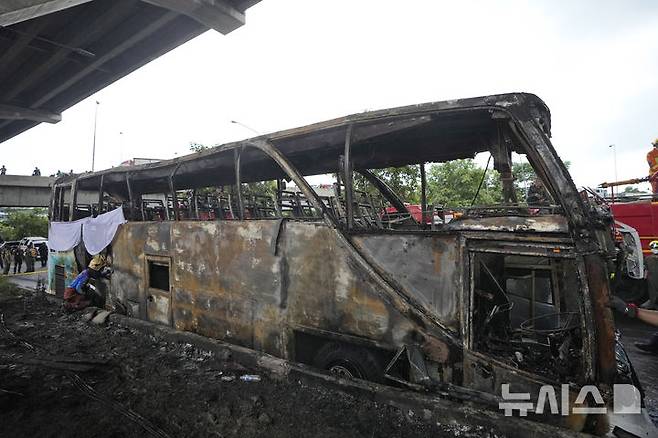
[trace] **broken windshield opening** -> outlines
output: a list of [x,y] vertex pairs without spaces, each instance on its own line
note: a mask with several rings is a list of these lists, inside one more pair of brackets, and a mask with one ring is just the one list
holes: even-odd
[[[483,152],[470,159],[462,159],[439,163],[432,163],[380,169],[358,169],[353,172],[352,196],[354,229],[367,229],[375,227],[390,229],[420,228],[433,229],[462,218],[490,216],[532,216],[561,213],[561,209],[525,157],[516,153],[510,154],[508,170],[497,170],[493,153]],[[339,218],[346,224],[345,218],[339,214]],[[346,201],[340,197],[340,201],[343,205]]]
[[473,309],[472,330],[473,350],[491,355],[516,368],[529,370],[557,379],[582,377],[582,340],[580,307],[581,299],[576,292],[578,288],[575,261],[568,258],[531,256],[511,254],[477,253],[471,255]]

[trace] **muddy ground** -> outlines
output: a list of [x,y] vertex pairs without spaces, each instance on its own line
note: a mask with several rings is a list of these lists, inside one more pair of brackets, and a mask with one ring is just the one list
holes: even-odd
[[262,375],[260,382],[243,382],[239,376],[258,373],[185,344],[168,343],[138,331],[111,324],[105,328],[83,321],[80,314],[64,314],[57,305],[36,294],[27,292],[22,295],[0,294],[0,308],[7,332],[0,323],[0,437],[126,437],[136,436],[205,437],[404,437],[493,436],[492,432],[456,426],[427,425],[410,418],[395,408],[356,398],[334,390],[287,381],[274,381]]
[[[111,323],[107,326],[100,326],[84,321],[80,313],[66,315],[57,304],[34,292],[13,290],[0,293],[0,437],[257,437],[447,437],[504,436],[499,432],[463,426],[429,425],[392,407],[365,400],[321,386],[291,381],[273,380],[253,369],[249,369],[188,344],[173,343]],[[656,357],[639,354],[631,343],[645,339],[652,331],[634,321],[622,320],[617,322],[625,335],[622,339],[626,345],[647,393],[647,404],[655,422],[657,409]],[[244,382],[239,377],[257,373],[261,380],[256,382]]]

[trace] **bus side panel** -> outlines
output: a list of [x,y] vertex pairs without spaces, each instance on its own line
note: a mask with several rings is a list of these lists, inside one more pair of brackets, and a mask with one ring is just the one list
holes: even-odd
[[[132,316],[145,319],[146,315],[144,281],[145,276],[144,261],[144,254],[148,223],[142,223],[130,222],[119,227],[112,244],[112,262],[114,271],[110,281],[110,296],[125,304],[132,311]],[[168,225],[168,224],[155,224],[156,227]]]
[[225,221],[211,222],[183,221],[172,224],[172,262],[173,320],[175,328],[195,332],[280,356],[285,355],[285,335],[282,330],[281,257],[275,254],[277,237],[280,229],[280,221]]
[[288,322],[293,327],[298,326],[360,337],[396,346],[412,341],[418,335],[415,325],[402,315],[387,302],[370,276],[363,272],[352,259],[347,249],[338,242],[334,231],[323,225],[303,223],[290,223],[286,225],[285,242],[285,251],[289,273],[287,283],[289,306]]
[[447,235],[421,236],[417,235],[369,235],[355,236],[354,241],[366,258],[395,283],[409,296],[418,302],[439,319],[442,324],[455,332],[459,332],[459,313],[462,284],[461,256],[457,235]]

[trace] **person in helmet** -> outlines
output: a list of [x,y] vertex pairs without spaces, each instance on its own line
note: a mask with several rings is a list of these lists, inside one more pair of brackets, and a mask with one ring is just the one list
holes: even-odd
[[658,195],[658,137],[652,143],[653,149],[647,153],[647,161],[650,168],[649,176],[649,180],[651,184],[653,193]]
[[658,310],[658,240],[654,240],[649,243],[649,247],[651,254],[647,255],[644,260],[645,264],[645,276],[647,284],[648,300],[641,305],[642,308],[653,310]]
[[74,311],[83,309],[90,305],[93,299],[96,294],[88,287],[89,279],[109,278],[110,271],[107,269],[107,261],[105,256],[97,255],[92,258],[88,268],[82,271],[71,283],[64,291],[64,301],[63,306],[68,311]]

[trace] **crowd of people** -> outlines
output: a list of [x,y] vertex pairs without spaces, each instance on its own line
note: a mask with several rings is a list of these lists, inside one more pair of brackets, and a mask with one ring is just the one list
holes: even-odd
[[[48,257],[48,249],[46,244],[42,244],[37,246],[31,245],[24,249],[17,246],[0,250],[0,270],[3,275],[16,274],[23,272],[35,272],[36,261],[39,261],[42,268],[46,266]],[[23,265],[26,269],[23,271]]]
[[[32,173],[32,176],[41,176],[41,171],[39,167],[35,167]],[[56,177],[58,178],[62,176],[67,174],[67,173],[57,170],[58,171],[54,174],[50,175],[50,177]],[[7,173],[7,169],[4,164],[0,167],[0,175],[6,175]],[[68,174],[73,175],[74,173],[73,169],[72,168]]]

